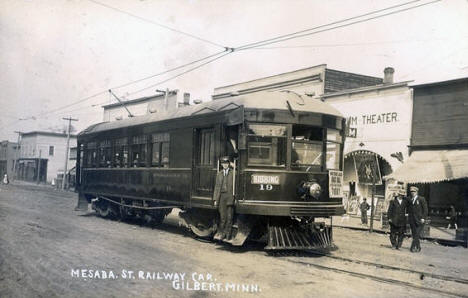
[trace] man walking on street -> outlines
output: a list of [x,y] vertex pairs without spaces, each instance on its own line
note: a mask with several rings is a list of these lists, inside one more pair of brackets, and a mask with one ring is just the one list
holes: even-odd
[[406,198],[404,198],[402,194],[394,193],[394,199],[390,202],[387,214],[388,215],[388,219],[390,226],[390,240],[393,248],[398,249],[401,247],[403,241],[405,228],[406,228],[406,212],[408,203]]
[[363,202],[360,204],[361,218],[361,223],[367,225],[367,211],[369,210],[370,206],[366,201],[366,198],[363,198]]
[[418,188],[414,186],[410,186],[410,191],[411,197],[409,203],[409,221],[411,229],[412,235],[412,243],[410,248],[411,252],[421,252],[420,241],[420,236],[423,229],[428,212],[427,204],[425,198],[418,195]]
[[218,206],[220,220],[216,235],[214,237],[215,240],[229,240],[231,237],[231,233],[233,217],[234,200],[233,189],[233,172],[230,166],[230,158],[226,156],[220,159],[220,163],[222,167],[218,173],[216,178],[216,182],[213,196],[215,206]]

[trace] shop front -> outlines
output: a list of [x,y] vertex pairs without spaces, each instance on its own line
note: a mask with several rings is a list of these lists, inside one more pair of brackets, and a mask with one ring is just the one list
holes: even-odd
[[[412,115],[412,93],[406,82],[401,83],[386,84],[334,93],[323,96],[324,101],[334,106],[347,118],[347,133],[344,150],[344,189],[347,195],[343,202],[349,215],[360,215],[359,206],[365,198],[370,205],[374,196],[375,218],[380,220],[382,212],[385,212],[392,197],[393,191],[389,191],[389,187],[393,187],[394,181],[388,181],[382,178],[388,176],[401,166],[408,156],[408,147],[410,143]],[[371,175],[373,167],[376,174]]]
[[445,150],[422,150],[414,151],[404,165],[387,177],[411,185],[416,185],[419,189],[419,194],[427,199],[429,206],[429,215],[433,226],[447,227],[450,220],[450,206],[455,207],[457,227],[468,227],[468,149],[449,149]]

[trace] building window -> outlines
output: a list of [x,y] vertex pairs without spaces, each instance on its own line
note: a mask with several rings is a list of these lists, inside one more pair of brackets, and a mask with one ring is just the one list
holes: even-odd
[[54,156],[54,146],[49,146],[49,156]]
[[155,167],[169,167],[169,146],[170,138],[169,133],[158,133],[156,134],[152,134],[152,144],[151,148],[152,150],[152,154],[151,165]]
[[77,147],[72,147],[71,149],[70,147],[69,155],[69,159],[72,160],[76,160],[77,158]]

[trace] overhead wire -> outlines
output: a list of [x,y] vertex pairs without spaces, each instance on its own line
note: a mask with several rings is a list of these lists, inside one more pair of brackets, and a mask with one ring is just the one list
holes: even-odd
[[[285,38],[279,37],[274,38],[261,42],[252,43],[247,45],[244,45],[240,47],[234,48],[235,51],[245,50],[258,47],[281,42],[294,39],[312,35],[345,27],[365,22],[376,19],[395,14],[410,10],[442,1],[443,0],[434,0],[429,2],[397,10],[371,17],[344,24],[331,27],[308,33],[301,34],[297,35],[299,33],[292,33],[297,34]],[[304,31],[310,31],[329,26],[332,24],[341,23],[345,21],[337,21],[332,23],[325,25],[315,27]],[[364,16],[362,15],[358,17],[349,18],[354,19]],[[364,15],[370,15],[370,12]],[[411,3],[416,1],[411,1]],[[388,10],[389,8],[385,9]]]
[[229,51],[217,57],[207,61],[201,64],[189,69],[169,78],[151,85],[141,89],[135,91],[130,93],[127,94],[129,95],[133,95],[135,94],[154,87],[167,82],[171,80],[176,78],[193,71],[202,67],[219,59],[223,58],[223,57],[232,53],[232,51]]
[[404,6],[421,1],[422,0],[415,0],[411,1],[392,6],[377,10],[372,11],[352,17],[336,21],[321,25],[315,27],[302,30],[291,33],[286,34],[256,42],[250,43],[237,47],[238,50],[243,48],[245,47],[249,47],[258,44],[271,41],[278,39],[283,38],[310,31],[322,28],[341,23],[366,16],[374,14],[388,10]]
[[[252,49],[271,44],[285,41],[323,32],[345,27],[394,14],[413,9],[438,2],[442,0],[436,0],[383,14],[349,23],[317,31],[301,34],[302,33],[349,21],[355,19],[392,9],[404,6],[421,1],[422,0],[416,0],[404,3],[377,10],[356,16],[307,29],[252,43],[250,43],[234,48],[225,47],[218,44],[218,46],[223,47],[224,50],[163,72],[130,82],[110,88],[111,89],[116,89],[124,87],[164,74],[192,65],[213,57],[216,57],[197,66],[189,69],[176,75],[146,87],[127,94],[128,95],[132,95],[154,87],[181,76],[204,66],[236,51]],[[56,112],[98,96],[108,92],[106,90],[92,95],[56,109],[38,114],[36,117],[38,117]],[[94,0],[87,0],[98,4],[111,8],[138,18],[140,17],[101,3]],[[190,34],[184,33],[184,34],[192,36]],[[172,31],[178,31],[174,29]]]
[[96,4],[107,8],[127,15],[145,22],[147,22],[174,32],[184,35],[212,45],[223,48],[227,48],[225,46],[220,44],[192,34],[190,33],[185,32],[154,21],[149,19],[147,19],[129,12],[123,10],[103,3],[95,0],[87,0],[89,1]]
[[[219,51],[215,53],[193,61],[184,64],[159,73],[136,80],[127,83],[112,87],[109,89],[117,89],[133,84],[152,78],[166,74],[174,71],[203,61],[216,56],[227,51],[226,49],[223,51]],[[40,113],[33,117],[41,117],[67,108],[81,103],[86,101],[104,94],[108,94],[108,89],[104,91],[101,91],[92,95],[85,97],[66,105],[57,108],[52,110]]]

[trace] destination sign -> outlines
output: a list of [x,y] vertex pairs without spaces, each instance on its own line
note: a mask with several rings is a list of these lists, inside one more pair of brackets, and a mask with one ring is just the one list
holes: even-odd
[[251,177],[251,184],[265,184],[278,185],[280,184],[280,180],[278,175],[261,175],[253,174]]

